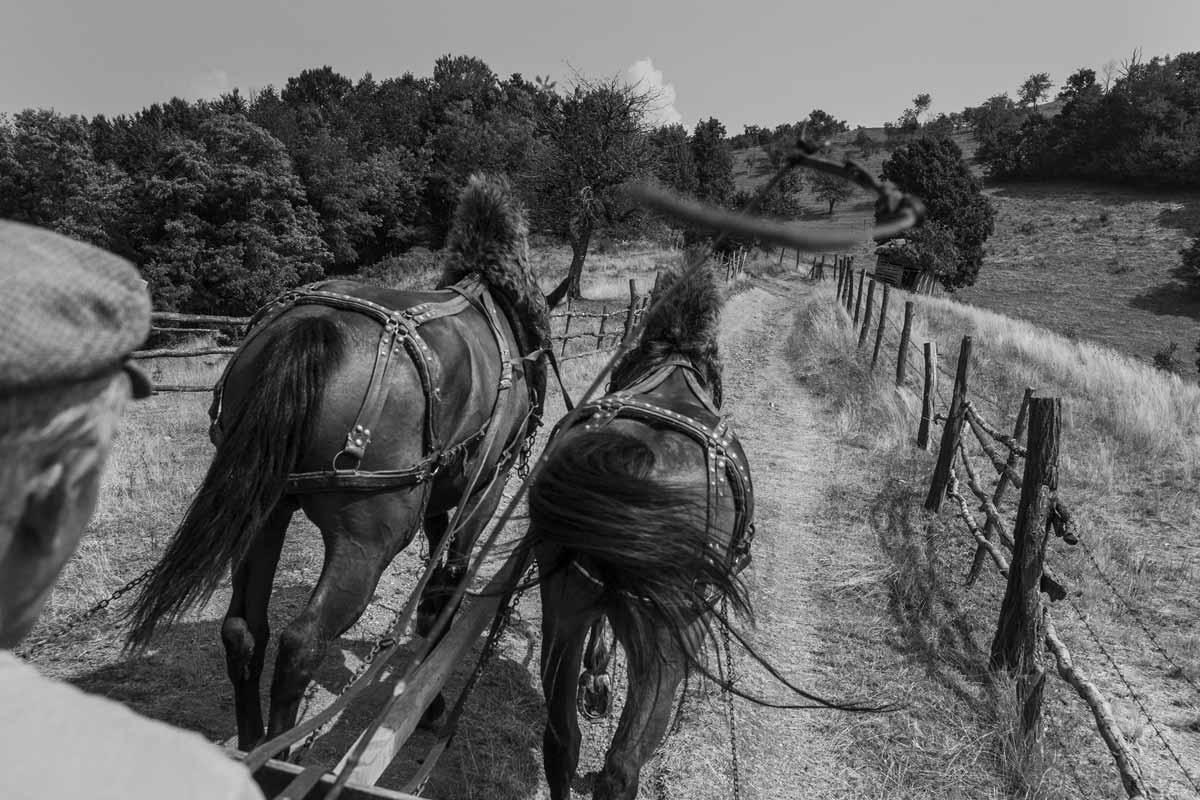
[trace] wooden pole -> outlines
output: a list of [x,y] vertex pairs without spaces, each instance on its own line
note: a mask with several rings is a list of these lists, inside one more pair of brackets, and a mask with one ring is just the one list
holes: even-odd
[[901,335],[896,371],[896,386],[903,386],[905,381],[908,359],[908,350],[910,343],[912,321],[914,310],[914,301],[909,300],[905,302],[904,319]]
[[858,346],[861,350],[866,341],[872,320],[874,290],[877,282],[872,278],[868,285],[865,309],[863,315],[863,324],[859,334]]
[[608,315],[606,303],[602,307],[600,323],[598,331],[596,335],[596,340],[595,349],[600,350],[603,346],[603,341],[605,333],[605,328]]
[[946,497],[946,488],[949,480],[951,467],[961,434],[964,416],[963,406],[967,389],[969,364],[972,340],[970,336],[964,336],[961,344],[954,387],[950,405],[945,422],[936,466],[925,505],[926,510],[937,513]]
[[837,285],[835,293],[835,297],[841,298],[842,284],[844,278],[843,271],[838,267],[834,270],[837,282]]
[[[1010,475],[1015,469],[1017,457],[1016,452],[1010,451],[1005,470],[1001,472],[997,485],[991,500],[993,506],[999,508],[1007,489],[1011,482]],[[1031,387],[1026,387],[1014,429],[1013,438],[1019,442],[1024,435],[1026,428],[1029,403],[1035,390]],[[977,549],[965,582],[968,587],[975,582],[982,568],[986,554],[981,545]],[[990,541],[997,532],[997,527],[994,520],[989,517],[988,523],[985,527],[984,535]]]
[[795,255],[795,263],[797,272],[799,272],[800,266],[801,257],[801,253],[799,249],[797,249]]
[[560,352],[560,356],[564,355],[569,341],[568,336],[572,319],[572,313],[573,303],[572,298],[568,296],[566,315],[563,334],[564,336]]
[[1029,742],[1038,743],[1041,735],[1041,696],[1046,676],[1039,659],[1045,635],[1041,591],[1041,581],[1047,536],[1046,522],[1057,485],[1057,467],[1061,429],[1061,400],[1057,398],[1035,398],[1030,401],[1028,450],[1022,484],[1021,498],[1014,530],[1013,556],[998,626],[991,648],[991,666],[996,669],[1003,668],[1017,677],[1018,700],[1021,707],[1023,730]]
[[928,450],[930,442],[930,428],[934,414],[934,398],[937,382],[937,353],[935,341],[926,341],[923,346],[924,362],[924,382],[922,408],[922,413],[917,436],[917,448]]
[[149,350],[135,351],[129,355],[134,359],[169,358],[180,358],[217,355],[228,355],[236,352],[238,348],[231,346],[223,346],[219,347],[213,347],[190,349],[174,349],[168,348]]
[[628,338],[633,326],[638,299],[636,281],[635,279],[629,279],[629,301],[624,322],[624,328],[622,336],[622,343]]
[[[854,292],[854,275],[852,270],[848,270],[849,278],[845,299],[845,306],[848,314],[851,314],[853,310]],[[862,279],[860,275],[860,286]]]
[[878,325],[871,363],[872,372],[876,365],[880,351],[886,324],[888,320],[887,314],[890,289],[890,285],[885,283],[883,286],[883,294]]
[[863,287],[864,274],[865,270],[859,270],[859,279],[857,295],[853,315],[853,322],[857,325],[859,321]]

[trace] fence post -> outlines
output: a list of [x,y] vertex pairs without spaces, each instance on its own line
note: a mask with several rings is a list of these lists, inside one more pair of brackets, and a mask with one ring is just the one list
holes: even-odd
[[[1001,474],[992,498],[993,507],[998,508],[1010,483],[1009,476],[1014,469],[1018,456],[1010,450],[1005,469]],[[1028,416],[1028,407],[1034,391],[1033,387],[1026,387],[1015,425],[1013,435],[1014,441],[1020,441],[1025,434]],[[978,546],[964,584],[969,587],[975,582],[987,558],[987,553],[983,545]],[[995,520],[989,517],[983,535],[990,541],[997,532]]]
[[843,272],[839,267],[835,267],[834,271],[836,276],[837,284],[835,293],[835,297],[841,298],[842,287],[842,283],[844,279]]
[[914,302],[910,300],[905,302],[904,320],[902,328],[896,372],[896,386],[903,386],[906,376],[907,358],[910,341],[912,320],[914,311]]
[[596,335],[596,342],[595,349],[598,350],[602,349],[608,315],[606,303],[602,307],[600,323],[598,331]]
[[874,278],[868,283],[867,292],[866,303],[863,315],[863,324],[859,334],[858,346],[861,350],[866,341],[872,320],[873,304],[873,298],[876,282]]
[[853,315],[853,320],[856,325],[858,324],[860,316],[860,310],[862,299],[863,283],[865,270],[860,270],[857,296],[855,303]]
[[782,268],[782,265],[785,253],[785,248],[780,247],[780,252],[778,266]]
[[964,336],[961,343],[955,382],[950,404],[946,417],[937,463],[925,505],[926,510],[937,513],[944,501],[952,463],[957,449],[964,418],[964,402],[967,389],[969,364],[972,340],[970,336]]
[[567,345],[569,341],[568,336],[573,316],[573,299],[568,295],[566,314],[563,335],[564,336],[560,353],[560,357],[566,354]]
[[884,283],[879,320],[878,325],[871,363],[871,370],[875,368],[881,347],[886,324],[888,320],[887,316],[888,304],[890,289],[890,284]]
[[632,329],[638,298],[637,291],[636,280],[631,278],[629,281],[629,301],[626,315],[624,323],[624,329],[621,342],[625,342],[628,338]]
[[1014,527],[1013,555],[997,630],[991,647],[991,666],[996,669],[1003,668],[1018,678],[1017,690],[1026,742],[1037,743],[1041,735],[1040,707],[1045,674],[1040,662],[1044,629],[1040,588],[1047,537],[1046,522],[1057,485],[1057,467],[1061,426],[1061,400],[1057,398],[1034,398],[1030,401],[1027,451],[1020,502]]
[[799,272],[800,267],[801,253],[799,249],[796,250],[795,264],[797,272]]
[[[854,298],[854,275],[852,270],[849,271],[849,281],[845,298],[844,298],[846,310],[848,314],[852,314]],[[862,277],[861,275],[859,281],[861,286]]]
[[928,450],[930,442],[930,429],[934,412],[933,408],[937,382],[937,350],[935,341],[926,341],[923,346],[924,360],[924,383],[921,419],[919,425],[917,437],[917,448]]

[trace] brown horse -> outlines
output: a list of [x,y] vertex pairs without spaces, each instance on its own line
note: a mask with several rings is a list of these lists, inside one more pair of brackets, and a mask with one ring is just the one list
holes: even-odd
[[[157,626],[210,597],[225,569],[232,566],[233,594],[222,630],[229,676],[234,685],[239,748],[248,750],[264,736],[259,684],[269,634],[266,610],[290,518],[298,508],[321,530],[325,551],[323,570],[306,607],[281,634],[270,698],[268,737],[273,737],[295,725],[300,700],[332,641],[362,615],[385,568],[423,525],[432,553],[448,531],[451,508],[459,515],[446,563],[435,571],[423,594],[417,620],[418,633],[426,635],[462,574],[475,539],[500,501],[505,476],[540,421],[546,378],[541,356],[549,345],[549,307],[529,268],[524,215],[505,181],[475,177],[462,193],[449,240],[447,265],[437,291],[397,291],[346,281],[329,281],[292,292],[260,311],[217,387],[211,412],[216,452],[205,479],[157,569],[134,603],[131,646],[147,644]],[[443,705],[440,695],[426,715],[435,719]]]
[[[607,618],[628,656],[627,696],[619,723],[594,788],[594,798],[634,798],[643,765],[664,738],[677,687],[690,669],[712,676],[700,656],[700,645],[724,628],[787,689],[821,707],[877,710],[827,701],[795,687],[754,652],[717,609],[724,604],[751,619],[750,603],[738,573],[747,565],[753,533],[753,490],[746,455],[722,411],[722,376],[716,339],[721,303],[711,268],[698,267],[666,277],[657,288],[640,342],[616,364],[607,396],[577,408],[573,424],[556,429],[530,490],[530,527],[521,545],[534,551],[539,567],[543,619],[542,680],[549,713],[543,741],[545,773],[553,800],[567,799],[579,759],[580,735],[576,708],[593,717],[608,712],[607,688],[602,679],[610,657],[602,631]],[[726,688],[754,702],[786,708],[815,707],[772,703]]]

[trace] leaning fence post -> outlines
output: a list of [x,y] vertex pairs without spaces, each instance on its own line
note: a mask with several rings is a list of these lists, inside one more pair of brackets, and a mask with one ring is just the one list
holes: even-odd
[[873,299],[876,282],[873,276],[868,285],[867,290],[866,304],[863,314],[863,324],[859,334],[858,347],[862,348],[867,338],[872,319],[873,305]]
[[629,281],[629,301],[624,322],[624,329],[621,342],[625,342],[628,338],[632,329],[638,300],[636,280],[631,278]]
[[896,386],[903,386],[906,376],[908,350],[910,341],[912,321],[914,310],[914,302],[910,300],[905,302],[904,320],[901,332],[896,372]]
[[926,341],[923,346],[924,362],[924,382],[922,408],[922,413],[917,436],[917,447],[921,449],[928,449],[930,442],[930,428],[934,414],[934,395],[936,391],[937,379],[937,353],[935,341]]
[[1029,431],[1020,502],[1014,527],[1013,555],[997,630],[991,647],[991,666],[996,669],[1003,668],[1017,677],[1024,733],[1029,741],[1036,743],[1040,738],[1040,705],[1045,676],[1039,657],[1044,636],[1044,625],[1040,587],[1047,539],[1046,522],[1057,486],[1057,467],[1061,426],[1061,400],[1057,398],[1035,398],[1030,400]]
[[[849,271],[850,280],[849,281],[845,298],[845,306],[848,314],[852,314],[854,297],[854,276],[853,271]],[[860,274],[859,285],[861,286],[862,277]]]
[[596,342],[595,349],[598,350],[602,349],[608,315],[607,304],[603,304],[602,307],[600,323],[598,331],[596,335]]
[[883,338],[885,327],[888,320],[887,314],[890,289],[890,284],[884,283],[879,320],[878,325],[871,363],[871,369],[873,370],[877,362]]
[[958,446],[964,417],[964,402],[967,389],[969,364],[972,340],[970,336],[964,336],[961,344],[954,387],[949,408],[946,415],[937,462],[925,506],[931,512],[938,512],[944,500],[954,456]]
[[857,293],[857,297],[855,303],[853,315],[853,322],[857,325],[859,321],[861,304],[862,300],[863,282],[865,270],[859,270],[859,280]]
[[[1010,450],[1005,469],[1000,475],[997,485],[992,497],[993,506],[999,508],[1010,481],[1010,475],[1014,473],[1017,457],[1016,453]],[[1018,442],[1024,437],[1027,423],[1029,403],[1035,390],[1031,387],[1026,387],[1014,428],[1013,439]],[[965,582],[966,586],[971,586],[977,578],[987,558],[987,553],[982,544],[978,546]],[[984,536],[991,541],[997,530],[995,520],[990,516],[984,530]]]
[[835,293],[835,297],[840,298],[842,289],[842,283],[844,279],[842,270],[836,266],[834,271],[837,283]]

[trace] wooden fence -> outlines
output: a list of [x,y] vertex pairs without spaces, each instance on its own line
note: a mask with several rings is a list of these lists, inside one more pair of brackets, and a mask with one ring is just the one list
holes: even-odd
[[[1025,390],[1011,434],[1000,430],[980,408],[984,403],[1002,411],[992,399],[969,393],[972,337],[963,336],[953,376],[939,366],[936,342],[911,340],[916,306],[910,296],[860,269],[856,275],[850,258],[835,258],[832,271],[837,284],[832,296],[853,327],[858,350],[873,372],[880,363],[884,343],[895,346],[895,385],[921,392],[922,404],[915,437],[916,447],[931,449],[935,425],[941,424],[940,446],[924,507],[937,514],[948,498],[977,547],[967,574],[968,586],[975,582],[988,559],[1007,583],[991,647],[991,666],[1014,677],[1024,747],[1041,751],[1042,729],[1041,705],[1047,652],[1059,674],[1088,705],[1130,798],[1149,797],[1142,773],[1105,697],[1078,669],[1054,627],[1050,605],[1068,597],[1063,581],[1045,560],[1049,532],[1073,545],[1079,541],[1075,519],[1059,496],[1058,473],[1062,411],[1060,398],[1035,397],[1032,387]],[[1004,507],[1008,487],[1020,492],[1011,525]],[[939,373],[954,380],[948,403],[939,384]],[[810,275],[819,280],[825,276],[815,260]],[[984,479],[990,469],[998,476],[993,486]],[[978,512],[971,509],[968,496],[979,502]],[[903,302],[903,313],[892,316],[898,302]],[[916,369],[914,350],[924,365]],[[974,466],[977,458],[983,459],[984,470]],[[901,295],[893,305],[891,294]]]
[[[567,361],[614,349],[644,312],[649,301],[649,293],[639,293],[636,281],[630,278],[628,300],[610,309],[609,304],[602,304],[599,311],[584,308],[569,299],[565,310],[551,314],[552,337],[560,361]],[[193,344],[186,346],[157,346],[133,352],[133,359],[181,359],[229,355],[237,351],[236,344],[245,334],[250,317],[195,315],[170,312],[154,312],[152,316],[151,343],[164,336],[219,338],[232,342],[228,344]],[[172,384],[155,382],[155,392],[210,392],[213,384]],[[744,263],[744,256],[740,263],[718,262],[719,268],[725,271],[727,281],[740,272]]]

